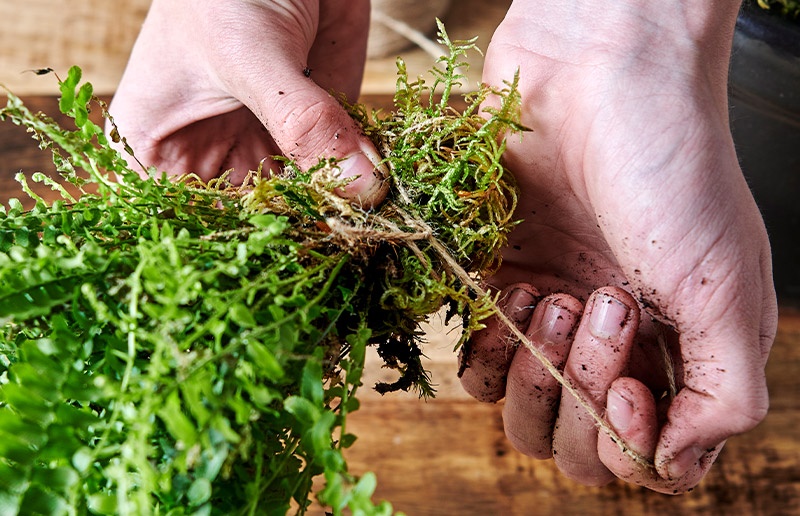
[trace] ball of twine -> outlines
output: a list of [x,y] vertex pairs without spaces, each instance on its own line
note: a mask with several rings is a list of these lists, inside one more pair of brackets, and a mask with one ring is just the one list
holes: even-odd
[[371,14],[372,18],[370,26],[367,51],[368,58],[378,58],[390,56],[415,44],[436,58],[442,54],[441,48],[427,37],[436,30],[435,19],[443,17],[450,4],[450,0],[372,0]]

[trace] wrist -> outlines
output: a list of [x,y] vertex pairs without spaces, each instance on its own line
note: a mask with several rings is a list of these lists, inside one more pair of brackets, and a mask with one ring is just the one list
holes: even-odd
[[[666,0],[659,2],[648,0],[621,0],[614,2],[595,0],[568,1],[556,0],[544,3],[537,0],[514,0],[506,20],[511,20],[533,30],[531,36],[524,38],[522,46],[546,46],[562,52],[574,50],[587,60],[594,61],[604,53],[609,61],[615,58],[630,63],[632,58],[641,57],[649,62],[666,64],[671,61],[683,60],[687,65],[699,57],[704,64],[723,63],[727,67],[732,36],[741,0]],[[541,37],[552,39],[550,43],[542,43]]]

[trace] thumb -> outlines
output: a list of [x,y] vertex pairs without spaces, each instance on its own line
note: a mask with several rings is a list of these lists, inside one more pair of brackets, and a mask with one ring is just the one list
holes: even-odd
[[306,170],[318,163],[321,158],[335,158],[339,160],[340,178],[355,178],[337,193],[348,199],[358,202],[365,208],[373,207],[384,198],[388,190],[387,169],[375,147],[362,130],[333,96],[316,85],[301,69],[294,73],[282,75],[279,84],[271,80],[258,95],[252,98],[259,99],[250,108],[265,126],[285,157],[294,160],[300,168]]
[[[764,368],[765,359],[758,345],[758,322],[750,327],[756,330],[748,331],[726,319],[700,332],[691,332],[688,337],[681,336],[681,347],[684,351],[683,376],[686,385],[671,403],[656,452],[655,462],[660,475],[665,478],[700,477],[708,470],[728,437],[750,430],[765,417],[769,403]],[[703,343],[691,342],[694,338],[702,339]]]
[[[345,66],[363,60],[359,45],[340,45],[341,51],[310,55],[319,34],[320,15],[335,17],[352,9],[366,10],[366,3],[350,4],[341,1],[328,4],[321,14],[319,2],[311,0],[295,0],[288,2],[237,2],[216,4],[207,29],[214,36],[203,54],[209,62],[209,74],[218,85],[217,89],[231,95],[251,110],[266,128],[284,156],[295,161],[301,169],[307,170],[324,158],[338,158],[342,178],[355,178],[339,193],[367,208],[379,203],[388,191],[385,168],[375,147],[335,98],[315,82],[313,67],[324,68],[317,72],[325,85],[347,85],[354,80],[359,83],[362,66]],[[366,17],[354,16],[353,37],[357,39],[360,30],[366,30]]]

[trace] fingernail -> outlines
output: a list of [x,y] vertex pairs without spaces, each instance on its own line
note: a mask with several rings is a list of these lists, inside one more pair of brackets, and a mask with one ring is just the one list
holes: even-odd
[[609,421],[615,429],[621,432],[625,432],[630,426],[633,415],[633,405],[614,390],[610,389],[607,396],[607,416]]
[[[361,142],[359,151],[352,154],[339,164],[342,169],[344,177],[348,177],[347,169],[354,169],[356,173],[363,174],[370,171],[376,171],[379,175],[378,180],[387,177],[388,171],[382,157],[377,151],[371,143]],[[350,165],[346,164],[350,161]]]
[[508,317],[510,317],[515,324],[522,325],[529,319],[535,304],[536,299],[534,295],[522,288],[518,288],[511,291],[507,298],[504,306],[504,310]]
[[675,457],[668,465],[668,471],[670,478],[681,478],[700,458],[704,454],[704,450],[695,446],[691,446],[678,453]]
[[629,311],[627,306],[607,294],[601,294],[594,297],[589,322],[589,328],[591,333],[598,338],[607,339],[615,337],[619,335],[624,327]]
[[566,342],[569,338],[577,321],[577,315],[563,307],[559,306],[554,302],[549,302],[546,306],[539,326],[542,337],[547,341],[556,344]]
[[372,173],[375,169],[375,165],[367,156],[360,152],[351,155],[340,161],[339,160],[338,166],[341,171],[339,175],[340,178],[347,178],[355,176],[365,176]]
[[337,189],[337,194],[349,199],[359,199],[368,207],[380,200],[385,196],[388,189],[388,183],[384,179],[389,175],[385,164],[381,163],[381,157],[372,149],[363,148],[361,152],[354,153],[338,162],[340,171],[339,178],[346,178],[359,176],[347,185],[344,192]]

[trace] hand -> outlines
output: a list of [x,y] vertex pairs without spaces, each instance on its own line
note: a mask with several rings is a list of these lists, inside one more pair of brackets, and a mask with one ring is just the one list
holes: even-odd
[[[467,391],[484,402],[506,398],[503,413],[506,434],[518,450],[541,459],[552,456],[564,475],[584,484],[602,485],[617,477],[666,493],[686,492],[702,479],[727,438],[752,428],[765,416],[768,405],[764,368],[778,323],[769,245],[763,222],[738,165],[728,123],[726,75],[737,6],[730,2],[671,1],[667,2],[537,2],[517,0],[494,35],[486,57],[484,81],[498,86],[519,68],[523,123],[535,131],[509,141],[506,164],[517,176],[522,194],[517,214],[526,221],[515,230],[502,268],[491,282],[504,291],[505,310],[607,420],[633,451],[655,462],[655,470],[637,465],[601,432],[576,401],[551,378],[525,348],[514,349],[496,321],[473,339],[462,381]],[[661,333],[675,361],[678,396],[657,401],[669,388],[657,340]]]
[[[369,15],[369,0],[307,0],[228,2],[212,1],[154,0],[110,109],[122,135],[126,137],[141,162],[172,173],[195,173],[206,181],[233,167],[232,182],[239,182],[267,156],[280,154],[295,160],[302,169],[315,165],[320,157],[346,158],[340,164],[343,178],[357,176],[341,194],[370,206],[382,200],[387,188],[374,168],[380,160],[375,149],[328,90],[344,93],[351,102],[357,98],[364,66]],[[268,160],[265,170],[273,164]]]

